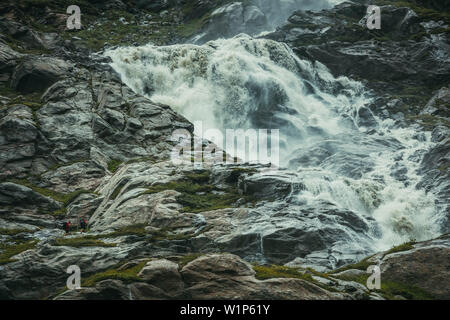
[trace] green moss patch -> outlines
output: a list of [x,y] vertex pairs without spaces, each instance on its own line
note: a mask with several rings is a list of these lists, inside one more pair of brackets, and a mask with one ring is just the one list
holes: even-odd
[[67,206],[71,204],[79,195],[87,193],[94,194],[94,192],[84,189],[80,189],[70,193],[62,193],[51,190],[51,189],[39,187],[31,183],[25,179],[14,179],[9,181],[16,184],[23,185],[44,196],[49,197],[63,204],[62,208],[52,212],[46,212],[46,213],[57,217],[65,215],[67,211]]
[[110,269],[103,272],[97,273],[92,275],[86,279],[82,281],[81,286],[84,287],[93,287],[97,283],[104,280],[111,279],[118,280],[122,281],[126,283],[139,282],[144,281],[136,275],[140,272],[147,262],[148,261],[143,261],[137,265],[124,270],[120,270],[120,271],[116,268]]
[[312,280],[311,276],[312,275],[300,272],[298,268],[292,268],[284,266],[280,266],[276,265],[266,266],[254,265],[253,268],[256,273],[255,277],[260,280],[263,280],[275,278],[296,278],[306,280]]
[[366,273],[362,274],[356,275],[333,275],[333,278],[339,279],[345,281],[351,281],[359,283],[365,286],[367,285],[367,281],[370,276],[370,274]]
[[191,262],[204,255],[205,254],[199,253],[192,253],[178,258],[176,262],[177,262],[180,270],[186,265]]
[[264,280],[276,278],[289,278],[300,279],[311,283],[328,291],[333,292],[337,292],[336,288],[329,286],[319,282],[312,277],[314,276],[319,276],[324,278],[328,278],[328,275],[316,271],[308,268],[309,269],[294,268],[283,266],[275,265],[265,266],[257,265],[253,265],[253,268],[256,273],[255,277],[260,280]]
[[12,179],[11,182],[25,186],[42,195],[53,199],[64,204],[64,207],[68,205],[72,202],[81,194],[88,193],[92,193],[91,191],[83,189],[77,190],[73,192],[67,194],[54,191],[50,189],[46,188],[39,187],[31,183],[27,180],[23,179]]
[[242,196],[234,185],[225,190],[218,189],[216,186],[209,184],[210,176],[210,171],[204,171],[186,175],[182,180],[174,181],[164,184],[158,184],[150,187],[146,193],[151,194],[158,193],[167,190],[174,190],[181,193],[181,195],[177,196],[177,200],[183,207],[182,212],[189,212],[196,213],[221,209],[233,207],[233,206],[239,199],[243,199],[247,203],[253,201],[254,199],[248,196]]
[[29,107],[34,111],[39,110],[42,106],[41,96],[45,92],[40,92],[30,93],[26,94],[18,92],[13,89],[9,87],[9,83],[5,83],[4,85],[0,86],[0,95],[11,99],[7,105],[10,106],[14,105],[21,104],[25,105]]
[[111,173],[115,173],[119,167],[123,162],[123,161],[115,159],[114,159],[110,161],[107,163],[108,169]]
[[407,251],[413,249],[414,249],[414,244],[416,244],[416,242],[414,241],[411,241],[407,242],[398,246],[395,246],[386,252],[384,254],[382,258],[390,254],[398,252]]
[[16,242],[18,243],[12,244],[6,244],[0,243],[0,265],[2,265],[13,262],[18,261],[15,259],[11,259],[12,257],[25,251],[28,250],[35,248],[37,241],[31,240],[33,241]]
[[353,264],[346,265],[342,267],[332,271],[328,274],[332,274],[341,272],[352,269],[361,270],[366,271],[368,267],[374,264],[373,262],[367,261],[374,255],[367,257],[360,261],[360,262]]
[[[433,296],[424,290],[416,286],[391,281],[387,281],[383,280],[383,276],[381,276],[381,290],[372,290],[385,298],[385,299],[392,300],[397,300],[401,298],[397,296],[403,297],[409,300],[428,300],[433,299]],[[335,278],[346,281],[351,281],[359,283],[365,286],[367,285],[367,281],[370,275],[371,274],[359,274],[361,275],[338,276],[334,276]]]
[[417,123],[425,130],[430,131],[432,131],[435,127],[440,125],[445,126],[450,128],[450,122],[448,119],[437,116],[429,115],[426,114],[422,115],[408,115],[406,116],[406,120]]
[[65,167],[70,166],[77,163],[87,162],[91,160],[89,159],[85,158],[87,159],[83,159],[71,161],[63,163],[59,163],[52,166],[47,170],[52,171],[54,171],[62,167]]
[[424,290],[416,286],[390,281],[383,281],[383,278],[381,278],[381,290],[375,290],[388,300],[394,300],[399,299],[395,296],[400,296],[405,298],[409,300],[429,300],[434,299],[432,295]]

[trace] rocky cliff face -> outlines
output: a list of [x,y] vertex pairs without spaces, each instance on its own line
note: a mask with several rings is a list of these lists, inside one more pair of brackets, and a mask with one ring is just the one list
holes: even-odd
[[[175,143],[170,136],[175,129],[193,130],[193,125],[169,106],[156,103],[130,89],[109,65],[110,60],[94,51],[114,45],[140,44],[149,41],[164,44],[200,38],[222,23],[223,14],[242,14],[245,19],[241,31],[267,24],[267,15],[261,6],[250,7],[241,3],[224,4],[214,1],[87,1],[81,32],[65,31],[65,7],[53,1],[5,1],[0,6],[0,207],[0,298],[5,299],[330,299],[449,299],[449,235],[423,242],[411,242],[367,258],[358,263],[342,266],[360,256],[361,251],[352,256],[339,255],[339,264],[323,254],[344,239],[373,229],[374,221],[328,204],[319,212],[305,204],[282,204],[292,192],[304,188],[303,184],[292,184],[292,173],[269,174],[262,165],[226,165],[194,170],[190,158],[182,165],[174,165],[168,158]],[[391,118],[400,126],[419,126],[430,133],[435,144],[421,159],[419,187],[437,196],[436,205],[449,216],[449,83],[450,75],[448,31],[449,17],[445,5],[431,1],[389,2],[382,7],[387,31],[369,31],[361,25],[368,1],[357,1],[319,12],[296,11],[287,23],[264,37],[287,43],[301,58],[324,63],[336,77],[345,75],[363,82],[375,97],[371,110],[380,118]],[[82,290],[66,290],[67,268],[77,264],[82,270]],[[381,290],[368,290],[366,268],[378,264],[382,270]],[[77,226],[80,216],[89,219],[89,233],[80,233]],[[65,236],[60,224],[68,220],[74,223],[73,233]],[[449,222],[444,220],[442,234],[449,231]],[[372,118],[361,111],[361,119],[368,122]],[[350,232],[343,235],[340,226],[346,226]]]

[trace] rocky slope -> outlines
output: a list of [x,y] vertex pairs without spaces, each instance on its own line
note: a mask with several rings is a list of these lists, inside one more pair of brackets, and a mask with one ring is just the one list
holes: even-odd
[[[82,31],[74,32],[65,31],[65,9],[60,1],[4,1],[0,6],[0,256],[0,298],[7,299],[413,299],[448,299],[449,235],[425,242],[412,242],[333,271],[328,265],[317,272],[300,258],[320,250],[326,250],[342,236],[337,229],[305,229],[316,220],[336,221],[359,232],[366,232],[371,225],[350,212],[331,208],[314,217],[308,207],[276,207],[275,198],[283,199],[301,185],[292,185],[289,174],[269,175],[263,166],[227,165],[194,170],[189,158],[184,164],[175,166],[168,158],[174,144],[170,136],[175,129],[193,130],[192,124],[168,106],[155,103],[133,92],[108,65],[109,60],[94,51],[114,45],[152,42],[163,45],[203,34],[215,22],[213,12],[222,5],[215,1],[82,1],[86,10]],[[422,187],[438,195],[437,205],[448,212],[449,186],[449,158],[448,109],[450,98],[448,52],[448,13],[437,13],[446,7],[427,7],[419,1],[407,7],[395,1],[383,8],[392,27],[374,34],[360,26],[367,2],[357,1],[319,12],[296,12],[285,25],[264,37],[286,42],[299,56],[324,63],[336,76],[345,75],[361,80],[378,97],[371,109],[382,117],[391,117],[402,126],[417,124],[432,132],[435,147],[424,155],[421,167]],[[72,220],[76,224],[81,215],[89,218],[90,230],[86,235],[76,231],[66,237],[60,226],[62,221]],[[382,271],[382,290],[369,291],[365,286],[367,266],[377,264]],[[67,267],[76,264],[82,269],[82,290],[66,290]],[[248,227],[264,223],[268,236],[264,236]],[[248,14],[256,30],[263,16]],[[445,221],[443,233],[450,231],[449,223]]]
[[[438,143],[422,161],[421,172],[424,176],[421,186],[439,195],[439,205],[449,212],[448,202],[449,194],[448,158],[449,136],[449,93],[450,65],[449,28],[450,20],[448,2],[438,3],[430,1],[407,2],[393,1],[371,1],[362,0],[339,4],[333,9],[314,13],[299,11],[291,16],[287,24],[266,37],[288,43],[299,56],[314,61],[319,61],[325,64],[335,76],[345,75],[361,81],[371,90],[375,100],[369,109],[381,118],[392,118],[401,126],[418,124],[426,130],[432,131],[432,141]],[[360,17],[364,17],[369,4],[381,5],[383,26],[381,30],[370,30],[365,27],[366,20]],[[445,223],[447,233],[449,222]]]

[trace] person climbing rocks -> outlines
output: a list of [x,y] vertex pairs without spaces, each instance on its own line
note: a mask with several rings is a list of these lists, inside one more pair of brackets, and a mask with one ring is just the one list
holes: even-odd
[[64,221],[63,228],[65,230],[66,234],[70,233],[70,221],[66,221],[65,223]]
[[81,217],[80,220],[80,226],[81,232],[86,232],[87,230],[87,222],[85,218],[83,217]]

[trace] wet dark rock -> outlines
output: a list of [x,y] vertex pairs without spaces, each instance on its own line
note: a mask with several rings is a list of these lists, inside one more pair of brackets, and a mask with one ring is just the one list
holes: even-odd
[[24,55],[17,52],[4,43],[0,42],[0,83],[7,83],[9,80],[13,71],[13,70],[20,60]]
[[316,286],[299,279],[274,279],[263,281],[259,281],[254,278],[255,272],[249,264],[236,256],[228,254],[220,255],[215,254],[198,258],[184,267],[181,271],[182,276],[186,283],[186,295],[191,299],[314,299],[314,297],[323,297],[320,299],[341,299],[345,297],[341,295],[334,295],[321,289]]
[[327,158],[332,155],[331,151],[321,147],[317,147],[309,150],[301,149],[297,150],[292,153],[291,159],[289,162],[289,167],[295,169],[300,167],[317,166],[323,161]]
[[184,284],[181,276],[178,270],[179,269],[178,264],[167,260],[158,260],[156,261],[151,261],[146,264],[143,269],[139,272],[138,276],[142,277],[147,283],[160,289],[165,292],[167,296],[171,296],[175,297],[179,296],[184,288]]
[[398,164],[396,164],[391,170],[391,176],[395,178],[399,181],[407,181],[408,177],[407,178],[408,169],[404,166],[402,166]]
[[[88,299],[92,300],[101,299],[126,300],[137,299],[163,299],[176,296],[186,299],[265,299],[318,299],[331,300],[351,299],[350,295],[330,292],[308,281],[293,278],[289,279],[276,278],[262,281],[255,278],[255,272],[250,264],[231,254],[213,254],[200,257],[187,264],[180,271],[173,269],[174,275],[171,279],[182,279],[181,286],[176,288],[166,287],[162,289],[150,283],[144,278],[139,282],[127,284],[119,280],[104,280],[99,282],[93,287],[67,291],[57,296],[56,300],[83,300]],[[173,263],[166,260],[153,260],[156,265]]]
[[263,238],[262,244],[264,249],[264,253],[266,257],[277,264],[281,264],[290,261],[299,256],[303,257],[312,252],[313,251],[319,251],[325,249],[329,243],[322,236],[320,232],[309,232],[293,228],[280,230]]
[[[418,287],[428,293],[430,298],[441,299],[449,299],[450,295],[449,287],[441,284],[446,283],[449,273],[450,257],[449,240],[448,235],[435,240],[422,243],[415,245],[413,250],[388,255],[383,258],[381,262],[381,269],[383,281],[400,283]],[[406,298],[412,298],[407,296]]]
[[429,192],[433,192],[437,197],[437,207],[445,212],[447,212],[446,217],[442,224],[443,232],[449,232],[450,228],[450,213],[448,200],[450,196],[450,139],[446,138],[426,153],[423,158],[419,171],[419,173],[424,176],[418,186],[419,188],[423,188]]
[[36,206],[49,211],[53,211],[61,208],[61,204],[54,200],[50,198],[43,196],[40,194],[25,186],[24,186],[9,182],[0,183],[0,204],[5,205],[15,205],[19,204],[25,206]]
[[[383,17],[382,28],[376,34],[367,28],[361,19],[366,15],[367,4],[350,3],[343,3],[330,10],[315,13],[297,12],[289,18],[289,23],[268,36],[269,38],[288,43],[299,56],[311,60],[317,60],[325,64],[336,76],[344,75],[359,79],[368,80],[367,85],[379,92],[379,96],[387,93],[396,94],[403,91],[408,92],[415,88],[419,90],[424,87],[434,88],[446,82],[450,74],[450,69],[447,62],[449,49],[448,41],[445,34],[438,35],[426,32],[422,24],[422,19],[408,7],[382,6]],[[440,53],[435,55],[430,52]],[[391,55],[395,51],[395,56]]]
[[263,175],[254,175],[246,177],[240,182],[239,186],[242,191],[245,195],[253,196],[260,199],[275,199],[284,198],[288,196],[292,193],[294,193],[304,189],[304,186],[300,183],[292,183],[288,175],[284,175],[280,174],[276,175],[265,174]]
[[373,127],[377,125],[377,122],[373,114],[369,108],[365,107],[361,107],[358,111],[356,121],[358,126],[369,127]]
[[34,122],[32,113],[30,108],[24,105],[16,105],[8,108],[7,113],[0,121],[0,145],[12,144],[17,143],[24,143],[31,142],[36,140],[38,136],[38,130]]
[[357,154],[352,154],[345,152],[338,152],[323,160],[322,164],[325,168],[329,168],[345,176],[352,178],[358,179],[362,177],[364,173],[370,172],[374,165],[371,160],[367,155]]
[[26,59],[17,66],[12,76],[11,86],[16,90],[23,93],[40,92],[46,89],[59,80],[68,75],[68,73],[74,68],[71,64],[59,59],[53,58],[42,58]]
[[432,97],[425,107],[421,114],[445,117],[450,118],[449,106],[450,108],[450,88],[443,87]]
[[444,126],[439,126],[435,128],[432,133],[432,141],[437,143],[441,142],[445,139],[450,136],[450,129]]

